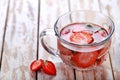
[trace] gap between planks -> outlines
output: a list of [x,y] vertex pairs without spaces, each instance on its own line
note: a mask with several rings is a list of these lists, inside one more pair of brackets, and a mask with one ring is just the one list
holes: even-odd
[[[39,28],[40,24],[39,26],[40,20],[40,0],[38,0],[38,12],[37,25],[37,53],[36,58],[38,61],[39,53]],[[36,72],[36,80],[38,80],[38,72]]]
[[4,29],[3,37],[2,42],[1,57],[0,60],[0,72],[1,70],[2,60],[4,48],[5,38],[7,26],[8,18],[9,8],[10,4],[10,0],[8,0],[7,10],[5,22]]

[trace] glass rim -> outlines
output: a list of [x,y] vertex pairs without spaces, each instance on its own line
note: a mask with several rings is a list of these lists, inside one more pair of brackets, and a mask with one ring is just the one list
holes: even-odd
[[[112,35],[115,29],[114,23],[111,18],[102,13],[98,11],[84,10],[79,10],[75,11],[71,11],[67,12],[59,17],[58,18],[55,23],[54,26],[55,35],[59,38],[58,39],[64,43],[71,45],[78,46],[93,46],[100,45],[104,43],[111,38]],[[96,13],[102,15],[105,19],[106,17],[106,21],[107,19],[110,23],[112,28],[111,29],[110,35],[109,33],[106,38],[99,42],[88,44],[80,44],[72,43],[63,39],[62,37],[61,39],[59,32],[58,34],[57,26],[56,26],[59,20],[66,15],[67,15],[78,12],[88,12],[88,11]]]

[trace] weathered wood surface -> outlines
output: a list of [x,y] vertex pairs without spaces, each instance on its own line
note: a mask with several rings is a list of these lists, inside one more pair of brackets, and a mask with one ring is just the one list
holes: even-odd
[[6,32],[4,44],[3,48],[4,48],[2,57],[1,74],[0,80],[34,80],[35,78],[35,73],[33,73],[29,70],[29,66],[31,62],[32,61],[36,59],[37,49],[37,29],[38,5],[38,1],[30,0],[10,0],[10,4],[9,9],[6,28]]
[[[120,36],[120,26],[119,28],[120,22],[120,1],[118,0],[0,0],[0,53],[0,61],[1,65],[0,74],[0,80],[120,80],[120,57],[119,59],[120,53],[119,55],[120,49],[120,40],[119,42]],[[111,17],[113,20],[115,24],[115,32],[113,36],[113,39],[112,46],[109,52],[110,54],[107,58],[106,60],[98,69],[90,71],[80,71],[74,70],[68,66],[67,66],[57,57],[55,57],[47,53],[42,47],[39,40],[39,35],[42,30],[46,28],[53,28],[54,24],[56,20],[60,15],[65,13],[69,11],[73,11],[74,10],[90,10],[99,11]],[[32,61],[36,59],[41,59],[50,60],[54,62],[57,70],[57,75],[55,76],[50,76],[45,74],[41,71],[36,72],[38,73],[32,72],[30,71],[29,66]],[[55,47],[56,46],[53,42],[52,38],[49,38],[48,41],[51,44]]]

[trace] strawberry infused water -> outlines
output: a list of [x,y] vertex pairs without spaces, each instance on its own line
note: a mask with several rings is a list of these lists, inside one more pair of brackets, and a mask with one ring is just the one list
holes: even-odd
[[[103,63],[105,56],[110,46],[111,40],[108,40],[105,44],[101,45],[95,45],[95,44],[100,42],[104,40],[108,35],[108,33],[106,29],[101,26],[97,25],[98,24],[86,23],[74,23],[70,24],[66,26],[62,29],[61,29],[60,33],[60,37],[65,41],[69,42],[69,45],[71,44],[75,46],[69,46],[63,43],[62,44],[59,40],[57,41],[58,45],[59,54],[61,58],[63,61],[64,62],[69,65],[76,68],[81,69],[85,69],[95,66],[97,66]],[[73,47],[76,46],[78,47]]]
[[[57,19],[54,25],[54,29],[52,28],[46,29],[41,32],[40,36],[40,40],[42,45],[47,52],[55,56],[59,56],[65,64],[69,65],[70,66],[75,69],[80,70],[89,70],[93,69],[98,66],[102,65],[108,54],[108,51],[111,45],[112,36],[114,32],[115,28],[114,23],[109,17],[99,12],[93,11],[88,11],[81,10],[77,11],[72,11],[68,12],[61,16]],[[48,41],[46,40],[51,39]],[[50,42],[51,40],[51,44]]]

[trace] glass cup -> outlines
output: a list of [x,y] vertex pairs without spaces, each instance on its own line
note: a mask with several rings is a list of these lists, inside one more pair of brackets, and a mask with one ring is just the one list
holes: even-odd
[[[46,29],[41,32],[40,37],[40,38],[42,45],[46,51],[53,55],[58,56],[61,58],[64,63],[74,68],[74,69],[83,70],[93,69],[93,68],[102,64],[106,57],[104,56],[107,54],[111,44],[111,37],[113,33],[115,28],[114,25],[113,21],[110,18],[99,12],[93,11],[72,11],[64,14],[58,18],[54,25],[54,29]],[[107,32],[107,36],[102,40],[101,41],[89,44],[79,44],[73,43],[62,38],[61,35],[61,30],[62,30],[68,25],[73,23],[89,23],[96,24],[100,26],[106,30]],[[54,44],[52,45],[57,44],[57,49],[56,49],[50,46],[53,46],[49,44],[47,40],[49,39],[46,37],[51,36],[53,37],[54,33],[57,39],[57,43],[53,42],[52,43]]]

